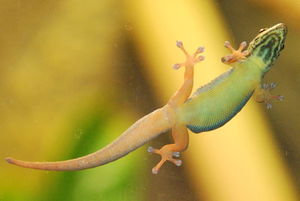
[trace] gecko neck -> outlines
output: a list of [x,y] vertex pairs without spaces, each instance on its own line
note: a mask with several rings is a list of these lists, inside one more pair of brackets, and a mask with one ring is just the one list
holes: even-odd
[[252,68],[256,68],[260,70],[262,75],[262,77],[269,71],[272,65],[272,63],[268,63],[268,64],[264,62],[264,60],[260,57],[256,55],[252,55],[248,57],[246,62],[244,63],[247,65],[251,66]]

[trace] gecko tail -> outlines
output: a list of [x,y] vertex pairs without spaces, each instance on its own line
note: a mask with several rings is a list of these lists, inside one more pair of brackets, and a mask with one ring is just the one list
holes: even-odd
[[8,163],[12,164],[16,164],[16,160],[10,157],[6,157],[5,159]]
[[163,133],[171,128],[167,115],[166,108],[164,107],[159,109],[158,109],[147,115],[142,118],[136,122],[123,133],[115,140],[112,143],[97,151],[88,155],[73,159],[63,161],[49,162],[33,162],[25,161],[14,159],[10,157],[4,158],[8,163],[16,165],[21,167],[35,169],[54,171],[68,171],[81,170],[95,167],[103,165],[118,159],[126,155],[132,151],[138,148],[150,140],[154,138]]
[[6,157],[5,159],[8,163],[16,165],[21,167],[30,168],[34,168],[33,165],[38,162],[29,162],[15,159],[10,157]]

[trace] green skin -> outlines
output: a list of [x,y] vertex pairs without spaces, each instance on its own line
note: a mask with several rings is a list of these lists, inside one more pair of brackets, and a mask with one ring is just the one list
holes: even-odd
[[260,87],[262,79],[279,55],[284,46],[284,42],[286,37],[287,29],[284,24],[279,24],[269,29],[263,30],[250,44],[248,48],[249,56],[243,61],[234,63],[232,69],[221,75],[213,81],[197,90],[193,96],[184,104],[179,108],[177,114],[179,119],[192,131],[196,133],[215,129],[225,124],[239,112],[247,102],[255,90]]
[[[152,148],[147,150],[150,152],[160,154],[163,159],[151,170],[155,175],[164,162],[168,160],[180,167],[181,161],[173,158],[173,154],[177,155],[180,152],[186,150],[188,143],[188,133],[186,127],[195,133],[202,132],[215,129],[223,125],[236,115],[243,107],[256,89],[260,92],[261,81],[265,74],[269,70],[283,48],[287,30],[285,24],[278,24],[268,29],[262,30],[249,45],[247,50],[249,54],[242,60],[233,63],[233,68],[221,75],[213,81],[197,90],[191,98],[185,101],[189,95],[192,88],[192,80],[193,76],[192,69],[197,58],[189,56],[186,65],[185,81],[181,88],[171,97],[167,105],[154,111],[137,121],[110,144],[99,150],[88,155],[77,158],[64,161],[48,162],[31,162],[19,160],[10,157],[6,158],[6,162],[16,165],[27,168],[57,171],[69,171],[86,169],[95,167],[109,163],[122,157],[141,146],[147,142],[168,130],[172,129],[172,135],[174,140],[174,144],[165,145],[159,151]],[[181,47],[180,43],[177,44]]]

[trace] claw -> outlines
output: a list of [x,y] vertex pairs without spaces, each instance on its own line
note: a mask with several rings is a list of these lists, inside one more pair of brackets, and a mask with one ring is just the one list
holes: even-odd
[[238,51],[240,51],[244,50],[247,46],[247,42],[245,41],[244,41],[241,43],[240,44]]
[[172,156],[173,154],[173,156],[178,158],[179,156],[180,158],[180,152],[173,152]]
[[199,62],[204,60],[205,58],[205,57],[201,55],[197,57],[196,62]]
[[180,166],[182,165],[182,160],[176,160],[175,165],[179,167]]
[[176,70],[177,70],[183,65],[181,64],[177,64],[179,63],[175,64],[171,67]]
[[154,152],[154,148],[150,146],[149,146],[147,150],[147,152],[152,153]]
[[264,89],[268,89],[269,88],[269,84],[265,83],[262,85],[263,90]]
[[178,40],[176,41],[176,45],[178,48],[182,48],[183,46],[183,42]]
[[279,101],[283,101],[284,100],[284,96],[280,95],[279,94],[278,99]]
[[224,43],[224,47],[225,47],[231,50],[232,51],[234,51],[234,49],[229,41],[225,41]]
[[277,85],[276,83],[271,83],[270,85],[270,89],[274,89]]
[[201,46],[199,47],[198,47],[194,54],[196,57],[196,55],[204,52],[205,48],[206,47]]
[[158,174],[158,169],[154,168],[152,170],[153,175],[154,174]]

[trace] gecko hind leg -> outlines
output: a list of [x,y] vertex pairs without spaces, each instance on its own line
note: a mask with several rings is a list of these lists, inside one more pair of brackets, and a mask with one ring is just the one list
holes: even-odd
[[148,148],[148,152],[157,154],[161,155],[161,159],[159,163],[152,169],[152,174],[157,174],[162,165],[167,161],[171,162],[177,166],[181,166],[182,165],[182,161],[178,159],[174,159],[173,157],[178,157],[180,156],[180,152],[184,151],[187,147],[188,145],[188,135],[187,128],[183,125],[175,125],[172,129],[172,136],[174,140],[174,144],[168,144],[164,146],[160,149],[155,149],[151,147]]
[[[152,169],[152,173],[155,174],[157,174],[162,165],[167,161],[169,161],[176,165],[177,166],[181,166],[182,162],[182,161],[178,159],[174,159],[173,157],[173,153],[176,153],[170,150],[170,146],[169,145],[165,145],[160,149],[154,149],[153,147],[149,147],[148,150],[148,152],[157,154],[161,155],[161,159],[159,163]],[[171,143],[170,145],[172,145]]]
[[280,95],[273,95],[272,96],[271,91],[277,86],[276,83],[271,83],[269,84],[265,83],[257,89],[256,88],[255,94],[256,92],[255,99],[256,101],[260,103],[265,103],[268,110],[272,108],[272,102],[277,101],[282,101],[284,100],[284,96]]

